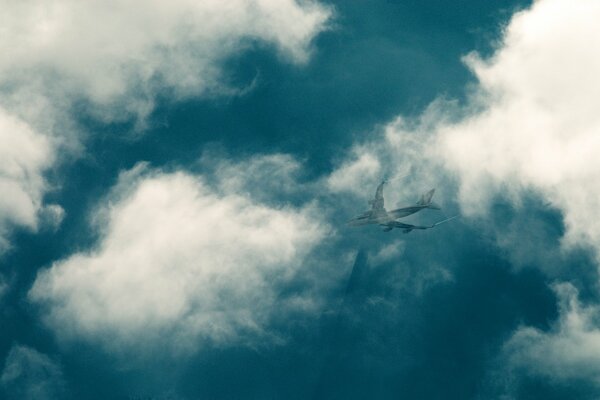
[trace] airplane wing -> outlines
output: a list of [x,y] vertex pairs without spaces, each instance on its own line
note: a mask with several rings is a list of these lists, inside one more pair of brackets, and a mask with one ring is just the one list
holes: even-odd
[[398,221],[391,221],[380,225],[385,226],[384,231],[388,231],[394,228],[404,229],[404,232],[408,233],[409,232],[416,229],[422,230],[429,229],[433,228],[439,225],[449,221],[459,216],[456,215],[428,226],[421,226],[403,223]]
[[388,211],[388,214],[391,218],[396,219],[405,217],[413,214],[423,209],[423,207],[419,206],[408,206],[410,207],[406,207],[397,209],[390,211]]
[[383,189],[385,182],[386,181],[382,181],[376,190],[375,198],[369,201],[369,203],[372,207],[372,210],[377,211],[385,210],[384,204]]
[[394,219],[399,219],[418,212],[426,208],[431,209],[439,210],[441,208],[435,204],[431,202],[435,189],[431,189],[431,190],[423,194],[420,199],[415,205],[392,210],[387,212],[390,217]]

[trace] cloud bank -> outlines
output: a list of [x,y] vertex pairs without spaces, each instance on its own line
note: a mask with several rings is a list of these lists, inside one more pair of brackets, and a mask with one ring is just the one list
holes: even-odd
[[[259,337],[263,343],[276,343],[279,339],[269,329],[269,322],[273,315],[309,307],[312,300],[293,295],[280,297],[279,291],[303,265],[305,258],[327,233],[327,227],[320,223],[311,207],[268,206],[247,195],[219,191],[208,185],[203,177],[180,171],[162,172],[139,165],[134,170],[124,173],[105,205],[96,211],[95,218],[100,237],[94,249],[72,255],[39,274],[29,296],[47,310],[46,321],[59,337],[66,339],[79,337],[113,348],[135,348],[163,343],[171,350],[196,349],[204,345],[254,344]],[[239,170],[242,175],[248,164],[242,164]],[[260,166],[265,161],[255,160]]]

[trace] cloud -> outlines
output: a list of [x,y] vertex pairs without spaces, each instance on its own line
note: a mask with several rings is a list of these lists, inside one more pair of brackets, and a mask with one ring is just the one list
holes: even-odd
[[501,368],[505,375],[513,377],[505,389],[512,390],[518,383],[516,377],[521,376],[537,376],[546,378],[556,382],[580,381],[584,380],[593,383],[596,387],[600,387],[600,330],[597,326],[597,322],[600,315],[600,309],[598,305],[582,305],[578,299],[578,291],[574,286],[568,283],[563,283],[552,286],[559,300],[559,317],[549,331],[544,331],[531,327],[519,327],[505,344],[500,360]]
[[385,194],[386,207],[395,208],[395,204],[406,206],[417,201],[421,194],[436,187],[435,201],[443,206],[456,191],[454,181],[448,170],[444,169],[436,157],[433,126],[431,120],[437,123],[446,117],[442,114],[446,106],[454,109],[454,104],[443,101],[436,101],[416,122],[399,117],[387,125],[374,129],[371,140],[354,146],[348,159],[344,161],[331,173],[326,181],[329,190],[334,193],[350,193],[360,198],[363,205],[372,197],[377,185],[382,179],[386,179]]
[[[436,198],[454,201],[471,223],[494,223],[493,206],[498,197],[514,206],[513,215],[502,216],[501,224],[481,230],[496,235],[496,243],[510,252],[509,261],[521,265],[537,265],[554,279],[570,279],[573,275],[562,265],[577,252],[556,251],[560,243],[563,250],[592,249],[600,260],[600,220],[596,217],[600,204],[600,116],[597,109],[600,86],[600,36],[596,22],[600,17],[600,3],[592,0],[537,0],[529,9],[516,13],[506,27],[494,53],[485,59],[474,53],[464,58],[478,82],[470,88],[464,104],[440,98],[416,118],[397,118],[382,129],[375,129],[371,139],[354,147],[348,161],[342,162],[329,179],[331,190],[351,189],[365,179],[364,160],[377,160],[382,167],[367,174],[372,181],[384,174],[391,178],[404,177],[400,185],[390,185],[390,195],[404,198],[424,186],[433,186],[444,191]],[[576,289],[570,283],[554,286],[560,300],[560,318],[549,333],[528,327],[519,328],[506,345],[511,367],[526,373],[560,379],[585,379],[597,384],[600,380],[599,360],[598,305],[583,306],[578,302]],[[557,213],[564,223],[564,231],[553,222],[551,213]],[[536,212],[523,208],[534,204]]]
[[[269,321],[274,315],[310,305],[298,295],[280,296],[279,292],[303,265],[306,258],[325,236],[328,228],[321,223],[310,205],[298,208],[290,205],[267,206],[248,195],[216,191],[203,176],[180,171],[166,172],[150,169],[142,164],[123,174],[105,204],[94,213],[95,223],[99,230],[98,244],[92,249],[71,255],[39,273],[29,297],[47,310],[45,320],[61,339],[81,338],[100,343],[113,350],[122,346],[140,350],[145,346],[163,343],[171,350],[194,350],[204,345],[254,344],[259,337],[263,343],[273,343],[279,340],[269,329]],[[241,163],[239,171],[244,171],[246,164]]]
[[381,166],[376,154],[374,154],[363,147],[354,149],[355,157],[347,161],[339,168],[332,173],[327,179],[327,183],[330,190],[336,192],[353,191],[359,193],[366,187],[379,179]]
[[593,21],[600,16],[600,4],[594,1],[580,0],[574,2],[559,0],[543,0],[535,3],[531,9],[517,14],[506,29],[502,46],[489,60],[482,60],[474,54],[466,59],[479,80],[480,86],[475,103],[482,111],[455,124],[441,127],[437,137],[438,153],[443,156],[447,167],[459,174],[461,183],[459,197],[466,210],[478,207],[474,202],[479,201],[478,193],[484,190],[509,191],[535,190],[562,211],[566,228],[564,243],[568,245],[586,244],[596,246],[600,237],[600,224],[593,214],[600,197],[600,163],[595,155],[600,149],[600,118],[595,110],[600,82],[596,72],[600,63],[600,37]]
[[47,204],[39,214],[39,218],[42,222],[43,225],[55,231],[59,228],[65,216],[65,210],[60,206],[56,204]]
[[90,111],[107,120],[144,116],[151,112],[157,95],[179,98],[193,96],[224,89],[220,65],[223,60],[255,42],[266,43],[276,48],[289,60],[302,63],[308,59],[312,38],[323,29],[331,13],[329,9],[313,1],[298,2],[294,0],[235,0],[224,2],[215,0],[135,1],[113,0],[109,2],[95,0],[82,3],[74,0],[31,0],[23,2],[4,1],[1,19],[0,51],[4,54],[0,67],[0,83],[12,93],[32,90],[51,99],[67,97],[67,101],[83,100],[91,103]]
[[44,172],[48,169],[54,160],[54,144],[50,139],[39,133],[25,122],[8,113],[0,107],[0,191],[2,195],[0,199],[0,255],[10,247],[8,236],[10,229],[15,226],[25,227],[32,230],[36,230],[38,223],[38,214],[43,208],[42,204],[43,196],[47,186],[43,177]]
[[267,202],[277,198],[294,196],[299,193],[304,197],[310,189],[306,188],[313,182],[302,182],[303,167],[301,162],[289,154],[273,154],[254,157],[241,163],[232,162],[226,155],[214,152],[209,150],[204,152],[200,160],[200,164],[203,171],[210,171],[219,190],[225,193],[247,194],[260,201]]
[[600,3],[588,0],[539,0],[531,8],[515,14],[506,28],[497,49],[491,57],[484,59],[474,53],[464,58],[479,83],[472,88],[465,106],[442,99],[433,103],[420,117],[413,119],[398,118],[387,126],[377,139],[358,145],[354,150],[356,162],[343,164],[332,176],[332,182],[337,176],[360,175],[360,160],[375,158],[382,162],[382,170],[393,176],[411,175],[402,191],[414,190],[415,183],[429,183],[457,193],[457,200],[464,214],[473,216],[486,214],[493,199],[500,196],[520,206],[522,196],[534,192],[562,213],[566,231],[562,242],[567,248],[582,245],[600,250],[600,222],[594,215],[600,204],[600,161],[596,155],[600,150],[600,117],[596,110],[600,83],[597,71],[600,64],[600,38],[594,21],[600,16]]
[[5,280],[3,276],[0,275],[0,305],[6,293],[8,292],[9,288],[9,287]]
[[86,135],[76,123],[82,111],[104,123],[136,120],[138,130],[144,128],[147,116],[153,111],[157,98],[170,101],[205,95],[234,95],[244,91],[230,86],[222,68],[224,61],[257,43],[275,48],[282,57],[294,63],[305,63],[310,56],[312,39],[325,28],[333,10],[316,2],[291,0],[169,1],[113,0],[109,1],[41,0],[14,1],[2,0],[0,20],[0,126],[0,185],[4,194],[0,204],[0,252],[8,247],[7,233],[13,224],[35,229],[39,222],[37,216],[40,212],[52,224],[61,221],[55,209],[44,212],[43,198],[48,186],[44,179],[46,170],[63,160],[57,153],[71,155],[81,151],[82,138]]
[[5,394],[7,399],[40,400],[65,398],[66,394],[66,385],[60,365],[45,355],[27,346],[13,345],[8,354],[0,379],[0,388]]
[[376,265],[384,263],[391,260],[397,260],[404,252],[406,248],[406,244],[403,240],[399,239],[385,245],[381,247],[376,253],[370,252],[368,255],[368,259],[369,263]]

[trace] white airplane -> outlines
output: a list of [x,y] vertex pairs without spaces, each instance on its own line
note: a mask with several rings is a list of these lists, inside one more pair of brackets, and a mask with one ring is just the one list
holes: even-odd
[[416,213],[424,209],[433,209],[437,210],[441,209],[435,204],[431,200],[436,189],[432,189],[423,195],[415,205],[401,208],[389,211],[386,210],[384,205],[383,188],[386,182],[383,180],[377,188],[375,196],[369,203],[372,207],[371,210],[367,211],[353,219],[348,221],[347,225],[352,226],[360,226],[374,224],[380,225],[384,227],[384,231],[388,232],[395,228],[402,228],[406,234],[414,229],[428,229],[436,226],[453,218],[441,221],[431,226],[422,226],[400,223],[397,219]]

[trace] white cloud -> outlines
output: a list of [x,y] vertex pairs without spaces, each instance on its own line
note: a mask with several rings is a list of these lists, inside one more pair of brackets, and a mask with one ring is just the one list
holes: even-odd
[[[600,116],[597,109],[600,97],[600,33],[597,22],[600,17],[600,2],[593,0],[537,0],[531,8],[515,14],[507,26],[496,51],[486,60],[473,53],[464,59],[478,80],[464,106],[443,100],[436,101],[420,117],[413,120],[398,118],[387,126],[382,134],[368,142],[355,146],[351,159],[377,159],[390,176],[411,175],[400,185],[391,189],[405,196],[426,182],[445,191],[447,197],[455,193],[455,200],[466,216],[486,217],[493,199],[500,196],[520,208],[524,197],[534,194],[562,214],[566,230],[562,239],[563,251],[578,246],[594,249],[600,260],[600,221],[597,217],[600,201]],[[549,333],[531,328],[519,328],[507,345],[511,368],[522,368],[531,373],[561,379],[581,378],[600,383],[600,339],[598,305],[580,306],[574,287],[566,284],[555,286],[561,302],[560,319]],[[544,246],[557,231],[534,231],[551,229],[546,222],[536,222],[530,217],[522,220],[514,219],[504,226],[492,230],[498,235],[497,242],[513,254],[508,258],[517,263],[538,265],[555,279],[569,272],[556,267],[550,257],[563,260],[564,254]],[[351,175],[357,179],[344,178],[348,186],[355,185],[362,173],[359,162],[343,164],[331,177]],[[523,243],[525,237],[534,244]]]
[[381,179],[380,174],[381,167],[377,155],[373,154],[363,147],[354,149],[355,156],[350,160],[345,162],[340,168],[336,170],[328,177],[327,182],[328,187],[334,192],[338,192],[349,191],[359,193],[364,192],[364,188],[369,186]]
[[42,175],[54,160],[54,145],[51,140],[35,131],[31,126],[8,113],[0,107],[0,193],[3,193],[0,197],[0,253],[4,252],[9,246],[8,234],[11,227],[20,226],[35,230],[38,223],[37,214],[42,208],[42,198],[47,186]]
[[155,96],[159,93],[179,97],[195,96],[213,90],[221,90],[220,62],[256,41],[273,45],[287,58],[296,62],[307,61],[311,39],[323,29],[332,11],[315,2],[290,0],[219,0],[129,1],[121,0],[80,2],[75,0],[30,0],[18,2],[6,0],[1,2],[3,12],[0,18],[0,51],[4,56],[0,65],[0,83],[18,88],[29,88],[51,98],[81,99],[92,102],[97,116],[109,119],[147,115],[152,109]]
[[505,345],[504,352],[505,358],[501,363],[509,370],[524,369],[530,374],[538,375],[560,380],[579,379],[586,379],[600,386],[600,330],[597,326],[597,322],[600,315],[600,309],[598,305],[583,306],[578,299],[578,291],[570,284],[564,283],[553,286],[559,299],[559,318],[550,331],[546,332],[532,327],[520,327]]
[[65,210],[60,206],[56,204],[48,204],[43,208],[39,214],[39,218],[42,224],[47,227],[55,231],[59,228],[65,216]]
[[374,133],[374,140],[357,145],[353,148],[348,160],[343,162],[327,179],[327,186],[333,192],[349,192],[361,197],[363,203],[373,196],[376,187],[381,179],[386,179],[385,194],[385,203],[387,208],[394,208],[396,204],[406,205],[416,202],[421,194],[432,188],[436,188],[435,201],[442,203],[447,192],[453,190],[448,185],[449,179],[448,172],[442,169],[435,155],[435,144],[431,142],[433,134],[430,119],[434,118],[437,124],[442,117],[443,106],[450,106],[450,103],[436,102],[420,118],[418,123],[410,123],[402,118],[397,118],[381,130],[377,129]]
[[380,248],[375,252],[369,252],[368,257],[369,262],[373,265],[377,265],[385,263],[392,260],[396,260],[404,253],[406,248],[406,244],[403,240],[399,239],[385,245]]
[[27,346],[13,345],[8,354],[0,379],[0,389],[4,392],[8,399],[38,400],[66,398],[66,386],[61,367],[54,361],[47,356]]
[[[566,228],[564,243],[568,246],[583,244],[600,250],[600,223],[595,211],[600,208],[600,128],[600,114],[596,111],[600,89],[600,35],[595,21],[600,17],[600,3],[593,0],[538,0],[531,8],[516,14],[506,28],[498,49],[490,58],[483,60],[474,53],[464,59],[479,81],[465,106],[438,100],[416,121],[396,120],[387,127],[383,139],[357,146],[362,155],[357,158],[374,157],[382,161],[382,170],[390,169],[392,175],[414,174],[401,190],[414,190],[414,183],[427,182],[452,191],[455,181],[458,188],[457,199],[465,215],[484,215],[492,199],[499,194],[519,204],[522,193],[534,191],[562,212]],[[345,164],[331,176],[361,175],[350,170],[357,164]]]
[[482,111],[453,125],[439,127],[437,142],[439,154],[445,158],[446,166],[461,175],[460,199],[465,208],[475,207],[483,188],[507,189],[517,193],[524,189],[537,191],[562,211],[567,229],[565,243],[572,245],[582,242],[596,246],[600,237],[600,223],[593,212],[600,206],[600,163],[596,155],[600,149],[600,116],[595,109],[600,91],[600,77],[596,74],[600,63],[600,37],[594,21],[600,16],[600,3],[593,1],[542,0],[535,3],[532,9],[517,14],[507,28],[502,46],[489,61],[471,55],[467,60],[480,82],[477,104]]
[[[12,225],[36,228],[38,212],[47,217],[57,209],[44,210],[42,200],[48,185],[44,182],[44,172],[58,161],[57,152],[70,154],[79,149],[82,135],[73,122],[74,105],[105,122],[135,119],[141,129],[158,96],[171,101],[189,97],[211,94],[228,95],[244,92],[229,86],[221,68],[224,60],[257,43],[270,45],[291,62],[304,63],[309,57],[312,39],[323,30],[332,13],[330,9],[314,1],[278,0],[180,0],[168,1],[94,0],[82,2],[75,0],[0,0],[0,149],[0,185],[3,195],[0,201],[0,251],[9,246],[6,235]],[[49,218],[51,223],[59,222],[61,218]]]
[[255,199],[263,201],[269,201],[274,198],[293,195],[299,192],[305,194],[307,190],[307,183],[300,181],[303,170],[301,163],[291,155],[285,154],[274,154],[254,157],[241,163],[233,163],[225,157],[213,154],[209,151],[202,155],[200,162],[204,171],[212,171],[220,191],[227,193],[234,193],[251,195]]
[[46,320],[60,338],[80,337],[101,343],[109,348],[124,346],[137,349],[164,341],[171,350],[194,349],[208,343],[218,345],[254,343],[256,338],[274,339],[268,328],[269,321],[274,314],[306,303],[297,298],[278,298],[278,290],[293,277],[311,251],[324,237],[326,230],[310,207],[268,206],[249,197],[231,192],[219,193],[209,186],[204,178],[179,171],[168,173],[148,169],[141,165],[123,174],[107,205],[96,213],[96,223],[100,231],[100,238],[95,249],[78,253],[56,263],[47,270],[40,272],[30,293],[30,298],[48,309]]

